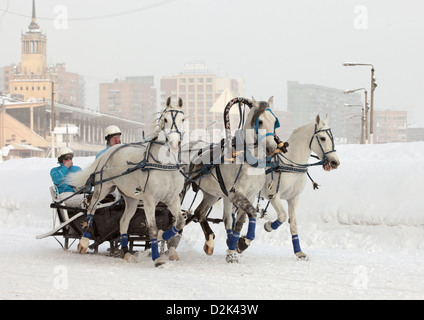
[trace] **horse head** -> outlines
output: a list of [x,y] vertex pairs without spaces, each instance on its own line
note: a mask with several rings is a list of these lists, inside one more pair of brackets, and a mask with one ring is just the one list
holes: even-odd
[[171,96],[167,100],[165,110],[161,114],[158,126],[160,131],[164,133],[166,142],[168,143],[170,151],[175,154],[178,153],[181,142],[181,139],[183,131],[184,113],[182,110],[183,102],[181,98],[179,98],[177,107],[173,107],[171,104]]
[[328,116],[323,120],[320,119],[319,115],[317,115],[315,123],[315,131],[311,139],[309,144],[309,148],[314,152],[323,163],[324,170],[329,171],[332,169],[337,169],[340,164],[338,156],[335,149],[334,139],[331,130],[328,125]]
[[252,107],[246,122],[244,129],[244,135],[246,138],[253,135],[254,139],[253,141],[257,142],[259,145],[264,138],[266,142],[265,148],[267,156],[272,156],[277,147],[275,140],[275,131],[280,125],[278,119],[272,111],[273,97],[268,100],[268,102],[262,101],[257,102],[252,96]]

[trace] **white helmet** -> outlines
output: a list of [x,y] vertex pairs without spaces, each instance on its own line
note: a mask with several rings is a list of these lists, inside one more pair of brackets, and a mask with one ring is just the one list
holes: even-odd
[[60,157],[67,154],[72,154],[72,155],[74,154],[73,150],[67,147],[63,147],[59,149],[58,153],[58,157]]
[[120,128],[114,125],[110,125],[112,126],[108,126],[105,130],[105,132],[104,134],[106,140],[108,138],[106,137],[117,134],[121,134],[121,130],[119,129]]

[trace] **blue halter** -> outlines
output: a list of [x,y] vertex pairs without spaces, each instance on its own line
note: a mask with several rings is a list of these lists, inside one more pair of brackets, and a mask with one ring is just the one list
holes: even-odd
[[275,130],[280,127],[280,123],[278,119],[275,115],[270,108],[268,108],[264,110],[267,111],[268,111],[275,117],[276,121],[274,127],[274,132],[270,132],[265,134],[266,135],[259,135],[259,116],[256,120],[253,128],[257,134],[258,136],[258,142],[260,142],[260,141],[268,136],[275,136]]

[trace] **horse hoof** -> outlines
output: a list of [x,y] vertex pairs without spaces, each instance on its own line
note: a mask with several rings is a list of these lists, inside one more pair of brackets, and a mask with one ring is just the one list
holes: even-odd
[[206,254],[208,255],[212,255],[214,251],[214,240],[215,236],[216,235],[213,234],[209,235],[209,240],[205,242],[203,249]]
[[272,232],[273,230],[271,226],[271,221],[267,221],[264,226],[264,229],[268,232]]
[[78,248],[78,252],[81,254],[85,254],[85,253],[87,250],[87,248],[82,247],[79,243]]
[[214,247],[209,247],[207,243],[205,243],[203,248],[204,252],[208,255],[212,255],[214,251]]
[[169,250],[169,260],[172,261],[178,261],[179,259],[179,257],[177,253],[175,248],[173,247],[172,246]]
[[249,246],[251,241],[244,237],[240,237],[237,244],[237,252],[240,253],[244,252]]
[[306,260],[304,261],[308,260],[308,256],[304,253],[301,251],[299,252],[298,252],[295,254],[298,259],[301,260]]
[[127,252],[123,257],[124,260],[128,262],[134,262],[135,260],[135,258],[131,253]]
[[82,237],[79,244],[78,245],[78,252],[82,254],[84,254],[86,252],[89,245],[89,239],[85,237]]
[[155,267],[159,267],[165,264],[165,261],[160,257],[158,258],[154,261]]
[[237,263],[239,262],[238,257],[236,252],[232,250],[227,250],[226,262],[229,263]]

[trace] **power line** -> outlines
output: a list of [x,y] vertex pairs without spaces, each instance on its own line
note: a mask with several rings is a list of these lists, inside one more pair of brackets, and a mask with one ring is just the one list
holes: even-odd
[[[114,13],[97,16],[85,17],[72,18],[68,18],[68,21],[85,21],[105,19],[113,18],[121,16],[128,15],[152,9],[169,4],[177,0],[165,0],[154,4],[148,5],[143,7],[125,11]],[[28,18],[32,18],[30,15],[22,14],[15,12],[10,11],[6,8],[7,9],[0,9],[1,12],[4,12],[3,16],[7,14],[11,14],[17,16]],[[37,17],[37,20],[43,20],[52,21],[56,18]]]

